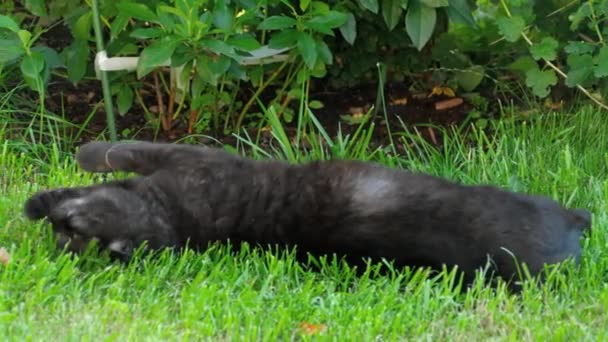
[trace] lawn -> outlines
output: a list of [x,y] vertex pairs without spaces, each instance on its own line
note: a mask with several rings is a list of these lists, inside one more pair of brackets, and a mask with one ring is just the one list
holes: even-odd
[[[80,172],[72,159],[73,150],[63,151],[55,145],[36,146],[2,137],[0,149],[0,244],[11,255],[7,265],[0,264],[0,340],[308,340],[445,340],[454,341],[485,340],[608,340],[608,257],[607,203],[608,195],[608,121],[603,113],[591,108],[583,108],[578,113],[534,115],[524,121],[506,119],[496,124],[492,135],[475,131],[466,138],[447,138],[442,149],[437,150],[407,134],[396,135],[395,144],[404,144],[407,152],[397,155],[389,148],[373,152],[363,143],[336,138],[327,149],[333,156],[376,160],[387,165],[431,173],[469,184],[489,183],[515,190],[548,195],[567,205],[586,208],[595,213],[592,231],[584,242],[583,263],[577,268],[566,265],[550,272],[548,285],[535,286],[528,282],[520,296],[508,293],[502,283],[495,289],[477,283],[468,291],[461,293],[451,289],[453,278],[446,274],[429,276],[425,270],[397,270],[378,276],[372,266],[363,276],[356,276],[347,266],[328,261],[321,272],[306,271],[287,253],[244,248],[234,256],[220,245],[202,254],[187,252],[180,255],[165,253],[155,259],[142,257],[127,266],[109,262],[107,258],[94,252],[81,257],[69,257],[54,248],[50,228],[44,224],[28,222],[22,214],[22,204],[35,191],[51,187],[90,183],[101,179]],[[276,126],[277,150],[266,151],[272,156],[299,160],[329,157],[314,145],[308,153],[289,149]]]

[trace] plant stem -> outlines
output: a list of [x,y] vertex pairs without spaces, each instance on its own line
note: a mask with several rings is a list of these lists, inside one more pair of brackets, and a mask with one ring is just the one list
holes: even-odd
[[[100,71],[106,116],[107,123],[111,141],[117,141],[117,134],[111,94],[108,77],[106,71]],[[95,34],[97,51],[100,52],[104,50],[102,31],[99,18],[100,16],[98,6],[98,0],[92,0],[93,24],[94,32]]]
[[169,132],[171,125],[171,120],[172,118],[166,115],[163,98],[162,92],[160,88],[160,84],[158,76],[158,71],[155,71],[153,74],[157,104],[158,108],[159,116],[161,120],[164,132]]
[[244,117],[254,102],[264,89],[276,78],[287,65],[289,62],[289,60],[285,60],[280,67],[276,69],[273,73],[255,92],[243,108],[240,113],[235,126],[236,131],[239,131],[243,121]]

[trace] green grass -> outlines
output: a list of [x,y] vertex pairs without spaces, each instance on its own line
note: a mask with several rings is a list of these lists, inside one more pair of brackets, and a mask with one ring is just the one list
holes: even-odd
[[[289,145],[278,124],[273,126],[277,142],[270,151],[261,151],[245,136],[238,147],[260,157],[267,155],[299,161],[335,157],[354,157],[439,175],[466,183],[490,183],[516,190],[549,195],[567,205],[587,208],[594,213],[593,231],[585,241],[582,266],[575,268],[567,265],[552,271],[547,284],[539,287],[528,284],[520,295],[509,294],[502,285],[493,290],[478,283],[468,292],[456,293],[449,287],[454,278],[446,275],[429,278],[427,272],[407,270],[374,277],[374,268],[362,276],[356,276],[345,266],[329,261],[320,272],[304,271],[288,253],[245,249],[233,256],[221,245],[202,254],[188,253],[180,255],[165,253],[158,259],[141,258],[127,266],[112,263],[95,253],[73,258],[54,249],[49,226],[27,222],[21,213],[24,201],[34,191],[50,187],[92,183],[100,178],[79,172],[70,155],[48,144],[44,153],[30,153],[41,149],[18,141],[5,140],[0,147],[0,244],[10,252],[11,260],[7,266],[0,265],[0,340],[7,340],[301,340],[441,340],[458,341],[481,340],[606,340],[608,336],[608,262],[607,203],[608,121],[603,113],[587,108],[573,115],[537,115],[524,123],[507,120],[498,123],[492,136],[476,131],[466,142],[459,138],[448,139],[441,151],[434,150],[411,134],[395,132],[395,143],[408,145],[407,153],[395,157],[392,149],[369,151],[367,143],[368,130],[362,129],[356,138],[342,136],[331,140],[310,119],[298,139],[315,138],[304,153],[302,147]],[[311,337],[296,331],[301,322],[327,325],[326,332]]]

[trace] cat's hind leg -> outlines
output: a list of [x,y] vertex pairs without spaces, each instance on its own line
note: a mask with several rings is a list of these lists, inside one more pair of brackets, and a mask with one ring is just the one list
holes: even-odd
[[139,142],[128,143],[124,142],[112,143],[96,141],[84,144],[76,155],[76,159],[83,170],[91,172],[111,172],[116,171],[133,172],[143,175],[149,175],[161,169],[171,168],[184,163],[232,158],[230,154],[221,150],[202,146],[182,144]]

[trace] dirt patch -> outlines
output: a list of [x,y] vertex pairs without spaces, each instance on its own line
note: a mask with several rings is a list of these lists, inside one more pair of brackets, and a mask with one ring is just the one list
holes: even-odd
[[[461,124],[466,120],[473,106],[465,101],[455,104],[448,104],[447,108],[442,109],[437,107],[437,102],[451,99],[444,95],[429,96],[429,92],[415,94],[410,92],[406,83],[386,85],[384,92],[386,103],[386,118],[391,131],[404,131],[404,126],[412,132],[415,128],[427,141],[438,145],[442,143],[442,131],[432,127],[448,127]],[[64,118],[78,127],[86,126],[86,131],[81,138],[82,142],[92,139],[105,129],[107,125],[100,82],[96,80],[84,80],[75,85],[63,78],[54,77],[48,88],[48,94],[45,105],[53,113],[66,113]],[[358,125],[349,123],[355,122],[377,102],[377,84],[362,85],[355,88],[335,90],[329,89],[325,80],[314,80],[311,86],[310,99],[320,101],[324,104],[323,108],[313,110],[314,114],[330,135],[335,136],[339,126],[343,134],[353,133]],[[173,141],[187,136],[187,118],[180,121],[170,131],[157,134],[141,108],[135,104],[126,116],[116,115],[117,132],[128,132],[123,138],[135,138],[144,140]],[[60,51],[71,43],[71,35],[66,25],[56,25],[41,38],[41,43]],[[372,139],[373,145],[388,145],[390,141],[383,108],[378,113],[373,119],[376,125]],[[140,93],[144,102],[150,109],[157,107],[152,79],[144,79],[145,83]],[[223,132],[201,132],[225,143],[234,144],[236,138]],[[275,89],[268,89],[260,97],[264,103],[268,103],[275,95]],[[284,126],[288,134],[294,135],[298,124],[295,120]],[[244,89],[240,92],[239,99],[245,103],[254,90]],[[265,130],[259,132],[257,128],[248,128],[250,136],[270,136]],[[247,117],[244,123],[245,127],[260,126],[247,124],[260,119],[253,117]],[[297,112],[297,101],[292,101],[291,108]],[[250,112],[260,111],[253,107]],[[36,95],[32,95],[31,99],[37,99]],[[165,97],[164,104],[169,102]]]
[[[411,131],[417,130],[427,141],[438,145],[442,143],[442,130],[433,127],[447,127],[460,125],[466,120],[473,106],[465,101],[453,101],[454,97],[431,95],[427,93],[410,93],[405,84],[388,84],[384,92],[388,126],[393,133],[405,130],[404,126]],[[84,141],[91,140],[106,128],[106,115],[103,106],[100,82],[94,80],[81,82],[75,87],[69,80],[55,80],[49,85],[46,106],[50,111],[57,113],[66,112],[66,119],[77,126],[85,125],[87,130],[80,140]],[[323,108],[313,110],[316,117],[330,135],[335,136],[340,128],[343,134],[353,133],[358,127],[357,123],[377,102],[377,85],[369,84],[352,89],[311,91],[310,100],[317,100],[323,103]],[[118,132],[128,131],[132,134],[136,132],[135,138],[144,140],[173,141],[187,136],[186,122],[180,122],[169,132],[161,132],[157,135],[146,118],[142,109],[135,105],[126,116],[115,115]],[[374,119],[376,126],[372,139],[373,145],[388,145],[390,140],[383,110],[381,107]],[[229,134],[208,131],[203,133],[224,143],[235,144],[235,138]],[[154,95],[148,91],[143,91],[143,97],[149,107],[154,107],[156,100]],[[289,135],[295,135],[297,124],[295,119],[284,127]],[[270,135],[265,131],[260,132],[255,128],[248,128],[248,133],[255,137],[259,132],[262,137]],[[438,103],[448,100],[448,108],[438,109]],[[298,105],[295,100],[290,106],[296,111]]]

